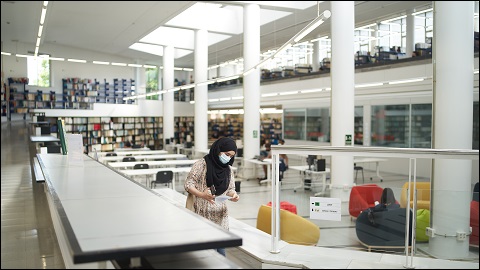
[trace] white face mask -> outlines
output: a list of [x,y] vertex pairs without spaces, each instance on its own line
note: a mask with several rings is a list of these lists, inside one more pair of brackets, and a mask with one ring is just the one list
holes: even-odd
[[223,153],[219,156],[219,160],[224,164],[226,164],[230,161],[231,157],[228,156],[224,153]]

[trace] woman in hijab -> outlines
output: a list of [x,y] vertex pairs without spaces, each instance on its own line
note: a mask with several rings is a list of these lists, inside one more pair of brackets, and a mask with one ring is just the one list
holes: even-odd
[[[237,151],[237,147],[234,140],[226,137],[223,137],[216,140],[212,145],[208,154],[201,159],[194,163],[185,181],[184,187],[186,191],[195,196],[194,212],[208,219],[224,228],[225,230],[229,230],[228,215],[228,211],[226,201],[219,202],[215,202],[215,196],[226,195],[232,197],[228,200],[235,202],[239,201],[239,195],[235,192],[234,173],[230,166],[234,163],[234,157]],[[225,249],[216,249],[219,253],[225,256]]]

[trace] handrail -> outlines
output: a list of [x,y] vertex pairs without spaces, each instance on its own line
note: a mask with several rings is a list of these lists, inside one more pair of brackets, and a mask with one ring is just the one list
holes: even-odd
[[[456,159],[479,160],[479,150],[459,149],[436,149],[414,148],[400,148],[378,147],[338,146],[322,146],[300,145],[271,145],[272,163],[272,240],[271,253],[279,253],[278,245],[280,228],[279,227],[280,208],[279,195],[279,154],[324,155],[355,156],[385,157],[398,158],[406,158],[410,160],[409,165],[409,184],[411,181],[412,160],[413,160],[414,178],[414,184],[416,181],[416,159],[420,158],[437,159]],[[416,204],[413,208],[415,211]]]

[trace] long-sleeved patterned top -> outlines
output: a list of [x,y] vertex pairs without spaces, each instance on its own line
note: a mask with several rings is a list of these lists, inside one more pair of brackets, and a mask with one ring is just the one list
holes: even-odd
[[[229,230],[228,214],[228,210],[227,206],[226,201],[219,203],[213,204],[203,198],[195,197],[194,212],[202,216],[223,227],[224,229]],[[185,181],[184,188],[188,192],[190,187],[194,186],[198,191],[203,192],[207,189],[206,176],[206,171],[207,167],[206,162],[203,158],[193,164],[192,168],[189,173]],[[233,171],[231,168],[230,181],[228,188],[222,195],[225,195],[235,191],[234,176]]]

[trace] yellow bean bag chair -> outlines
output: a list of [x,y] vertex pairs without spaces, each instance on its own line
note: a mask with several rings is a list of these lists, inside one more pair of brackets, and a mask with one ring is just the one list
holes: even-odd
[[[318,243],[320,236],[320,230],[318,226],[312,222],[296,214],[290,212],[286,210],[280,209],[280,239],[291,244],[306,245],[314,246]],[[271,234],[271,214],[272,208],[266,205],[261,205],[258,212],[256,228],[270,234]]]
[[[409,189],[410,193],[410,207],[413,207],[414,193],[414,189],[417,189],[417,209],[425,209],[430,210],[430,182],[416,182],[416,186],[415,188],[411,188]],[[403,186],[402,188],[400,204],[402,208],[406,208],[407,206],[407,194],[408,182],[406,182]],[[413,187],[413,181],[410,186]]]

